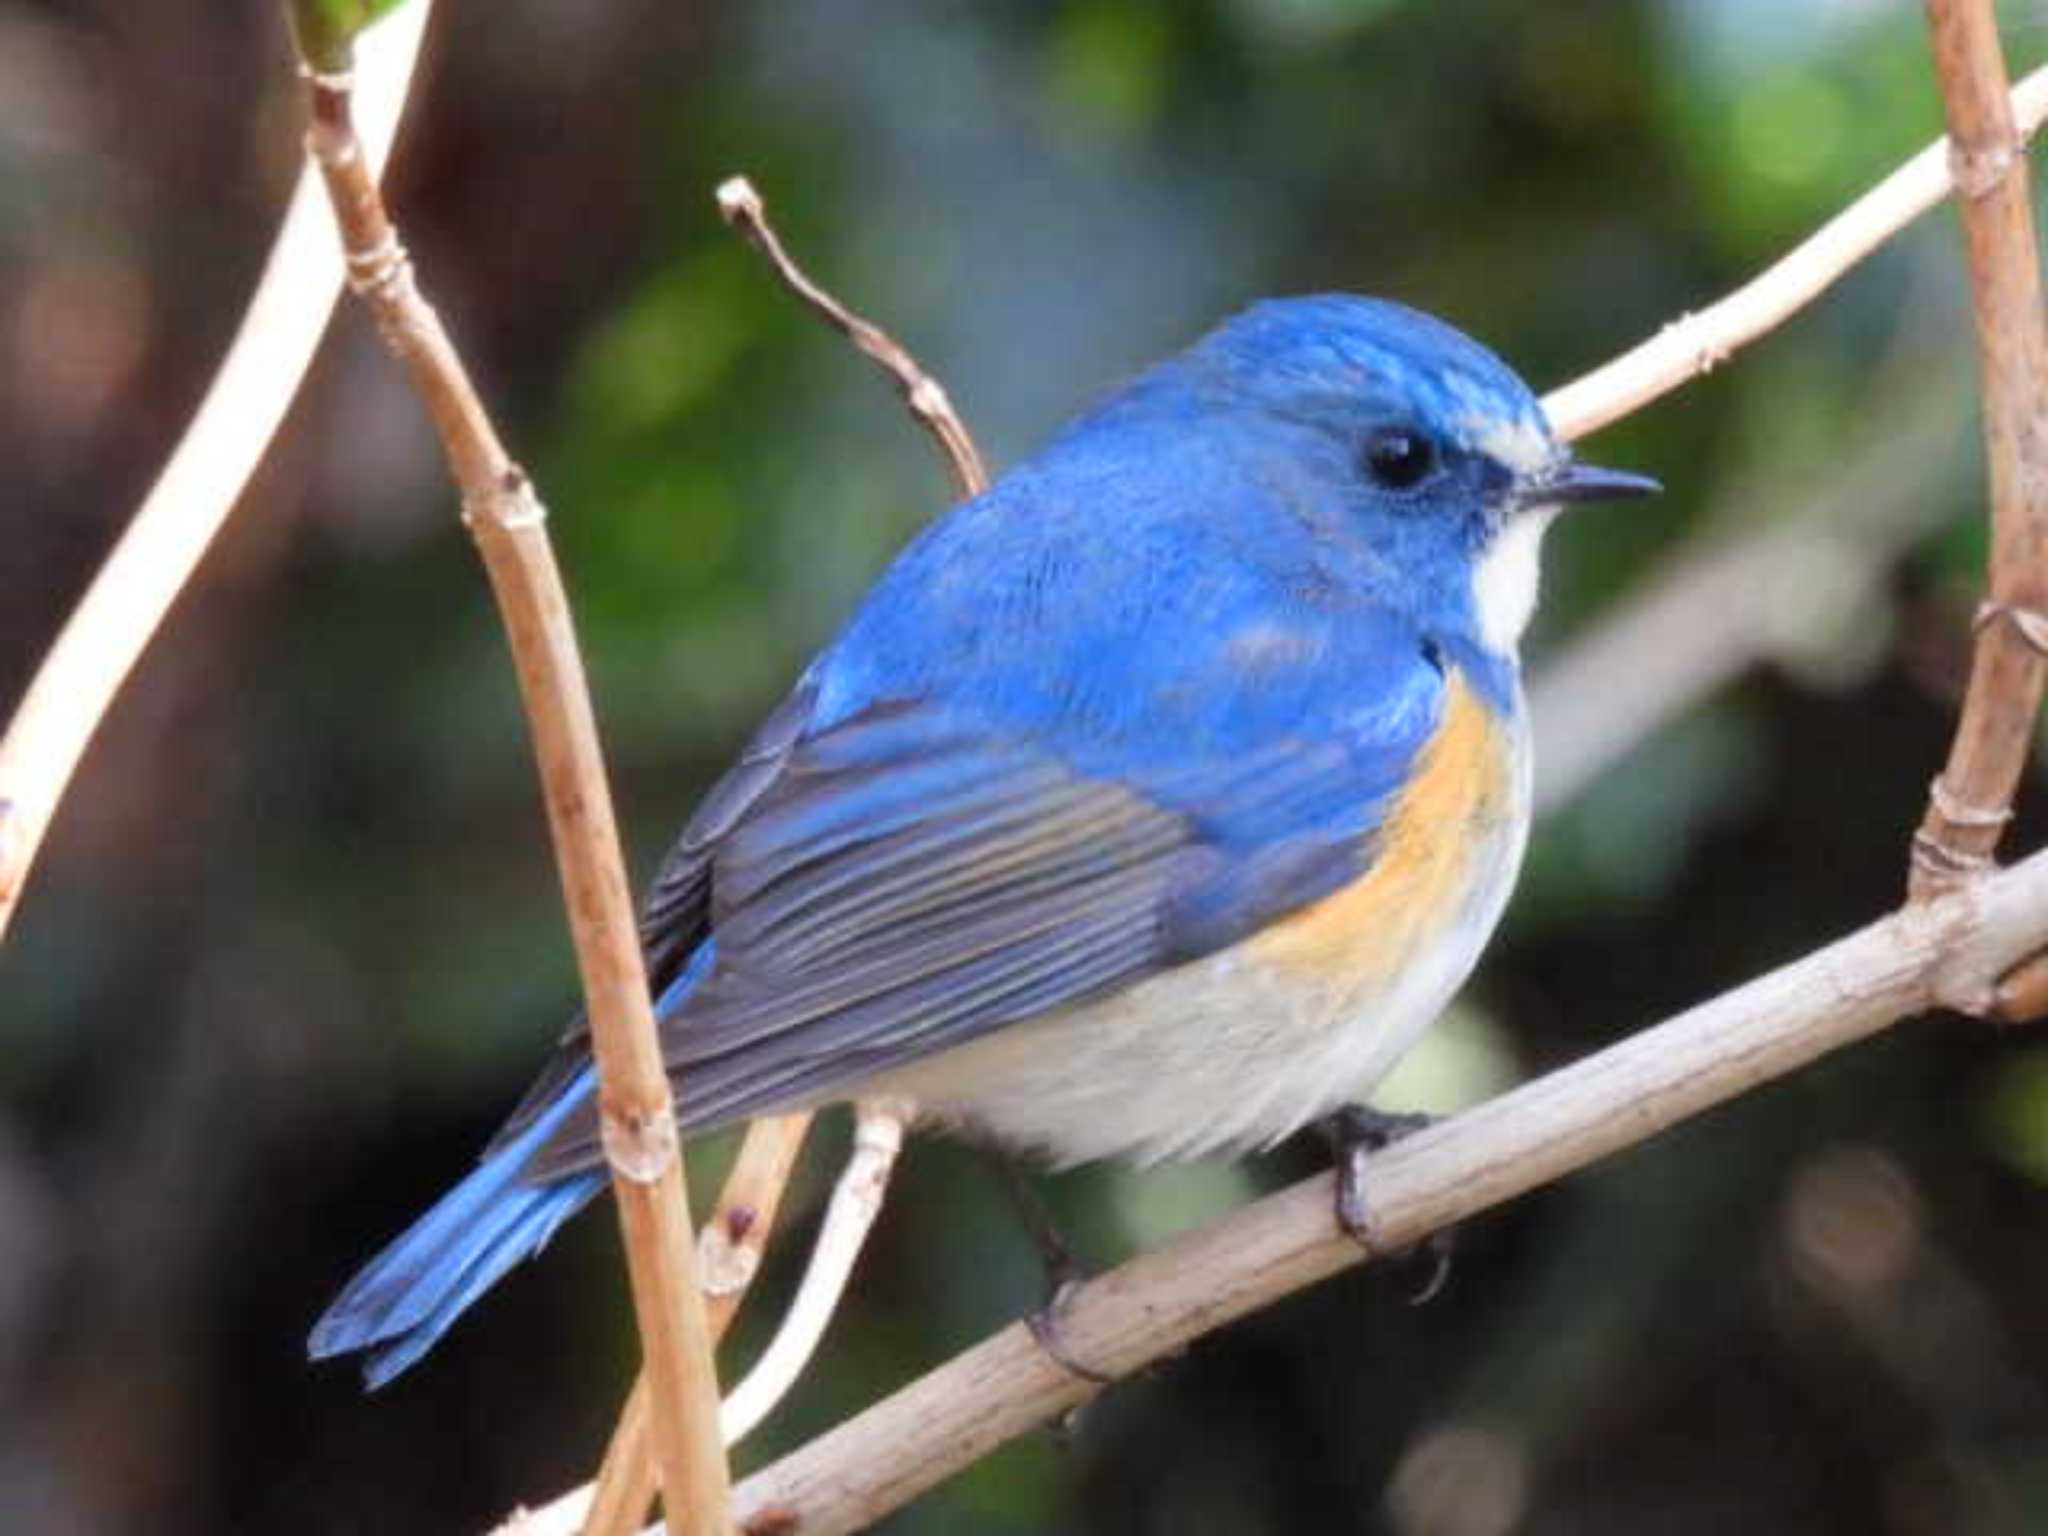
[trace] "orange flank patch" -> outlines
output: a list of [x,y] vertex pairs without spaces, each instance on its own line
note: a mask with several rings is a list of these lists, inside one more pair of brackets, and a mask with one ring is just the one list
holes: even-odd
[[1416,771],[1373,836],[1376,856],[1367,871],[1351,884],[1275,924],[1252,940],[1248,950],[1259,960],[1313,979],[1331,990],[1333,1001],[1368,996],[1401,970],[1418,948],[1456,918],[1469,890],[1473,855],[1493,844],[1512,805],[1509,758],[1502,733],[1459,672],[1448,675],[1443,714],[1435,734],[1418,755]]

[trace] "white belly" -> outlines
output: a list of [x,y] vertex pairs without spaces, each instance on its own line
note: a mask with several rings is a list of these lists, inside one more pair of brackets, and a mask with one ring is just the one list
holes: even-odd
[[1062,1166],[1117,1155],[1146,1162],[1269,1145],[1331,1110],[1370,1092],[1443,1009],[1470,973],[1508,898],[1524,851],[1528,821],[1529,759],[1524,737],[1517,730],[1507,748],[1505,796],[1472,825],[1438,829],[1435,835],[1467,839],[1460,899],[1443,904],[1440,918],[1419,928],[1393,964],[1370,986],[1335,989],[1268,959],[1255,939],[1149,979],[1126,991],[1002,1030],[890,1073],[867,1090],[909,1095],[932,1118],[971,1126],[1009,1145],[1035,1149]]

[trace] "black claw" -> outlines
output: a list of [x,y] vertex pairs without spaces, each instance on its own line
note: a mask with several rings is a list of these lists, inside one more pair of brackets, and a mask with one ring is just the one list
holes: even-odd
[[[1045,1304],[1025,1317],[1027,1327],[1042,1350],[1061,1367],[1079,1379],[1098,1386],[1109,1386],[1117,1379],[1074,1358],[1066,1349],[1059,1319],[1074,1291],[1078,1290],[1078,1282],[1070,1280],[1062,1282]],[[1073,1427],[1067,1424],[1062,1431],[1070,1435]]]
[[1088,1268],[1077,1259],[1072,1245],[1059,1228],[1018,1160],[998,1147],[984,1144],[980,1148],[1000,1177],[1013,1206],[1040,1259],[1046,1282],[1047,1307],[1056,1305],[1065,1291],[1087,1277]]
[[1374,1220],[1366,1188],[1366,1165],[1371,1154],[1435,1122],[1436,1117],[1423,1113],[1389,1113],[1350,1103],[1328,1115],[1318,1126],[1331,1145],[1336,1175],[1335,1217],[1339,1226],[1371,1256],[1404,1259],[1425,1254],[1431,1264],[1427,1277],[1409,1298],[1410,1305],[1422,1306],[1441,1292],[1448,1280],[1454,1233],[1449,1230],[1434,1233],[1419,1247],[1397,1255],[1388,1255],[1374,1233]]
[[[1046,1280],[1046,1301],[1023,1321],[1042,1350],[1072,1376],[1098,1386],[1110,1385],[1116,1379],[1074,1358],[1065,1347],[1059,1319],[1069,1300],[1087,1276],[1087,1269],[1076,1257],[1071,1243],[1056,1225],[1036,1189],[1015,1160],[998,1148],[984,1145],[983,1150],[995,1164],[1039,1256]],[[1062,1442],[1072,1440],[1078,1420],[1078,1409],[1066,1415],[1055,1432]]]
[[1365,1165],[1372,1149],[1363,1141],[1341,1142],[1333,1148],[1336,1176],[1336,1219],[1345,1232],[1369,1253],[1377,1253],[1377,1247],[1371,1234],[1372,1216],[1365,1191]]
[[1450,1277],[1456,1228],[1444,1228],[1430,1234],[1418,1248],[1401,1257],[1405,1259],[1427,1259],[1431,1268],[1422,1283],[1407,1299],[1410,1306],[1421,1307],[1433,1300],[1442,1292]]

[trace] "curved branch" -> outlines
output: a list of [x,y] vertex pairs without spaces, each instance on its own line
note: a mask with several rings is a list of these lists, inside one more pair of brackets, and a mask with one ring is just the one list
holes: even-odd
[[[316,173],[302,170],[255,293],[207,394],[157,480],[48,653],[0,742],[0,938],[4,936],[52,819],[80,758],[136,661],[221,527],[281,422],[315,353],[343,281],[342,256]],[[362,138],[373,179],[388,159],[430,12],[430,0],[419,0],[363,36],[358,71]]]
[[804,273],[787,251],[767,216],[764,200],[748,178],[735,175],[719,185],[715,196],[722,217],[759,250],[788,290],[893,378],[911,416],[931,435],[945,460],[957,492],[965,498],[988,490],[989,478],[977,445],[940,384],[886,331],[852,310]]
[[[2048,852],[1936,900],[1911,906],[1765,976],[1391,1146],[1369,1163],[1381,1247],[1390,1252],[1576,1170],[1925,1008],[1942,992],[1985,985],[2048,936]],[[1099,1390],[1049,1358],[1023,1323],[1015,1323],[743,1482],[734,1492],[742,1531],[829,1536],[861,1529],[1006,1441],[1085,1402]],[[1062,1305],[1061,1340],[1070,1355],[1109,1375],[1127,1375],[1214,1329],[1368,1257],[1333,1221],[1330,1174],[1274,1194],[1084,1284]]]

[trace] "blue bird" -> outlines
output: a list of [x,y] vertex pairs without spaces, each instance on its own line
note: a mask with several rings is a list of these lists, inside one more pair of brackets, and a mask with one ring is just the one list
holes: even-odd
[[[1267,1145],[1366,1093],[1461,986],[1502,912],[1527,840],[1530,763],[1516,649],[1537,598],[1539,541],[1565,505],[1655,491],[1648,478],[1580,465],[1557,443],[1530,389],[1490,351],[1442,322],[1390,302],[1323,295],[1259,304],[1098,402],[988,492],[935,520],[900,555],[706,798],[652,884],[640,930],[684,1130],[883,1092],[913,1098],[924,1117],[1068,1164],[1113,1156],[1177,1158]],[[314,1357],[362,1350],[373,1387],[414,1363],[473,1301],[605,1186],[587,1036],[576,1025],[469,1177],[357,1275],[312,1331]]]

